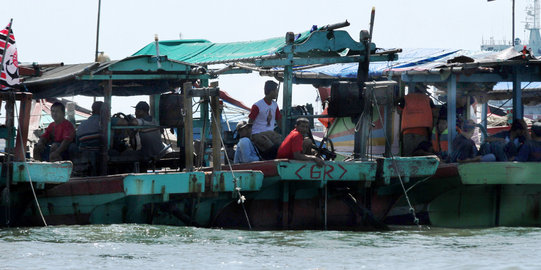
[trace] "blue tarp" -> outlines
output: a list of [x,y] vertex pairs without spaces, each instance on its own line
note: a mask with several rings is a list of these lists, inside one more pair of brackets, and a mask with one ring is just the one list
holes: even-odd
[[[499,52],[477,51],[472,51],[457,49],[425,48],[414,48],[410,49],[405,49],[400,53],[398,53],[398,60],[386,62],[371,62],[369,69],[369,76],[375,78],[390,75],[394,72],[400,72],[412,70],[428,70],[446,65],[448,60],[460,56],[470,57],[475,61],[501,61],[508,56],[505,51]],[[297,71],[294,73],[317,73],[344,79],[354,79],[357,75],[358,63],[347,63],[345,64],[335,64]],[[499,82],[493,88],[493,90],[513,90],[512,82]],[[541,82],[522,82],[521,89],[541,89]]]

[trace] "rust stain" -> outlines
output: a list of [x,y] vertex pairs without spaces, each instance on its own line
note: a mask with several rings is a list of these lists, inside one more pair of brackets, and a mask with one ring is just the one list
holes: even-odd
[[143,189],[143,183],[142,179],[135,179],[135,182],[136,194],[141,194]]
[[535,194],[537,195],[533,196],[533,205],[530,213],[532,217],[535,221],[539,221],[540,216],[541,212],[540,203],[541,203],[539,194]]
[[219,186],[219,191],[225,191],[225,179],[224,179],[225,177],[223,173],[221,175],[220,173]]
[[201,184],[197,184],[197,178],[195,174],[191,175],[191,178],[189,182],[189,192],[201,192]]
[[22,164],[18,166],[19,171],[18,174],[19,177],[18,178],[19,181],[23,181],[21,180],[25,178],[22,177],[24,177],[24,173],[23,173],[25,169],[25,166]]

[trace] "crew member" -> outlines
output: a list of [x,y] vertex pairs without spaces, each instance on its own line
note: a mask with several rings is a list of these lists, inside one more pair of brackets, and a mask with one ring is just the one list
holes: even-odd
[[100,114],[103,103],[102,101],[97,101],[92,104],[92,115],[88,119],[81,122],[78,127],[76,131],[76,140],[79,147],[84,148],[99,148],[102,144],[102,132]]
[[402,115],[401,124],[402,142],[402,156],[411,156],[416,148],[421,142],[429,140],[429,133],[432,129],[433,125],[433,120],[432,107],[434,107],[432,100],[427,95],[416,90],[418,92],[410,93],[401,100],[399,107],[403,109],[401,113]]
[[252,130],[252,124],[250,124],[245,121],[240,121],[237,125],[236,129],[240,138],[235,152],[234,161],[235,164],[240,163],[246,163],[254,161],[258,161],[261,160],[257,150],[255,146],[250,139]]
[[41,136],[34,148],[34,158],[38,160],[53,161],[68,160],[68,149],[70,144],[73,140],[75,135],[75,129],[72,123],[65,119],[65,106],[60,102],[55,102],[51,107],[51,115],[54,121],[48,125],[45,131]]
[[261,154],[264,159],[272,159],[276,156],[276,152],[280,144],[282,139],[281,135],[274,131],[276,125],[276,121],[279,121],[282,117],[275,99],[277,99],[279,90],[276,82],[270,80],[265,83],[264,89],[265,97],[254,104],[251,109],[249,116],[249,123],[253,124],[252,131],[252,138],[253,142],[258,148]]
[[284,158],[297,160],[301,160],[314,161],[319,167],[324,166],[324,160],[317,156],[311,155],[310,150],[307,146],[311,144],[311,140],[307,137],[310,126],[310,121],[306,118],[297,118],[295,128],[291,131],[280,146],[278,150],[277,158]]
[[150,116],[149,112],[150,108],[148,103],[144,101],[140,101],[135,107],[135,119],[131,119],[130,123],[131,125],[146,126],[150,126],[137,130],[140,138],[140,150],[142,154],[143,159],[150,159],[157,158],[158,156],[165,147],[161,140],[161,134],[159,126],[155,120]]
[[441,160],[446,160],[448,153],[448,140],[447,117],[447,112],[445,108],[441,108],[439,114],[436,126],[432,129],[432,146],[437,155],[443,159]]

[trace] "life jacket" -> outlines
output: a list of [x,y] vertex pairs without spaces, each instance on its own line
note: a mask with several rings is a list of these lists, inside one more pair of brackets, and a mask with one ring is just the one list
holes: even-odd
[[432,135],[432,143],[433,147],[436,152],[447,152],[448,150],[448,130],[446,129],[443,131],[441,135],[437,133],[436,128],[433,128]]
[[405,96],[405,105],[402,114],[401,127],[401,131],[412,128],[426,128],[431,129],[433,124],[432,111],[430,105],[430,100],[428,96],[424,94],[418,93],[413,93]]

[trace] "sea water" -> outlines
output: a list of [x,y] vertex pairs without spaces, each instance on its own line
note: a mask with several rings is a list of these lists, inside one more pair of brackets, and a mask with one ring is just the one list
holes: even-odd
[[438,228],[394,227],[391,231],[379,232],[323,231],[251,231],[125,224],[121,225],[58,226],[28,228],[14,228],[0,229],[0,269],[215,269],[541,269],[541,228],[445,229]]

